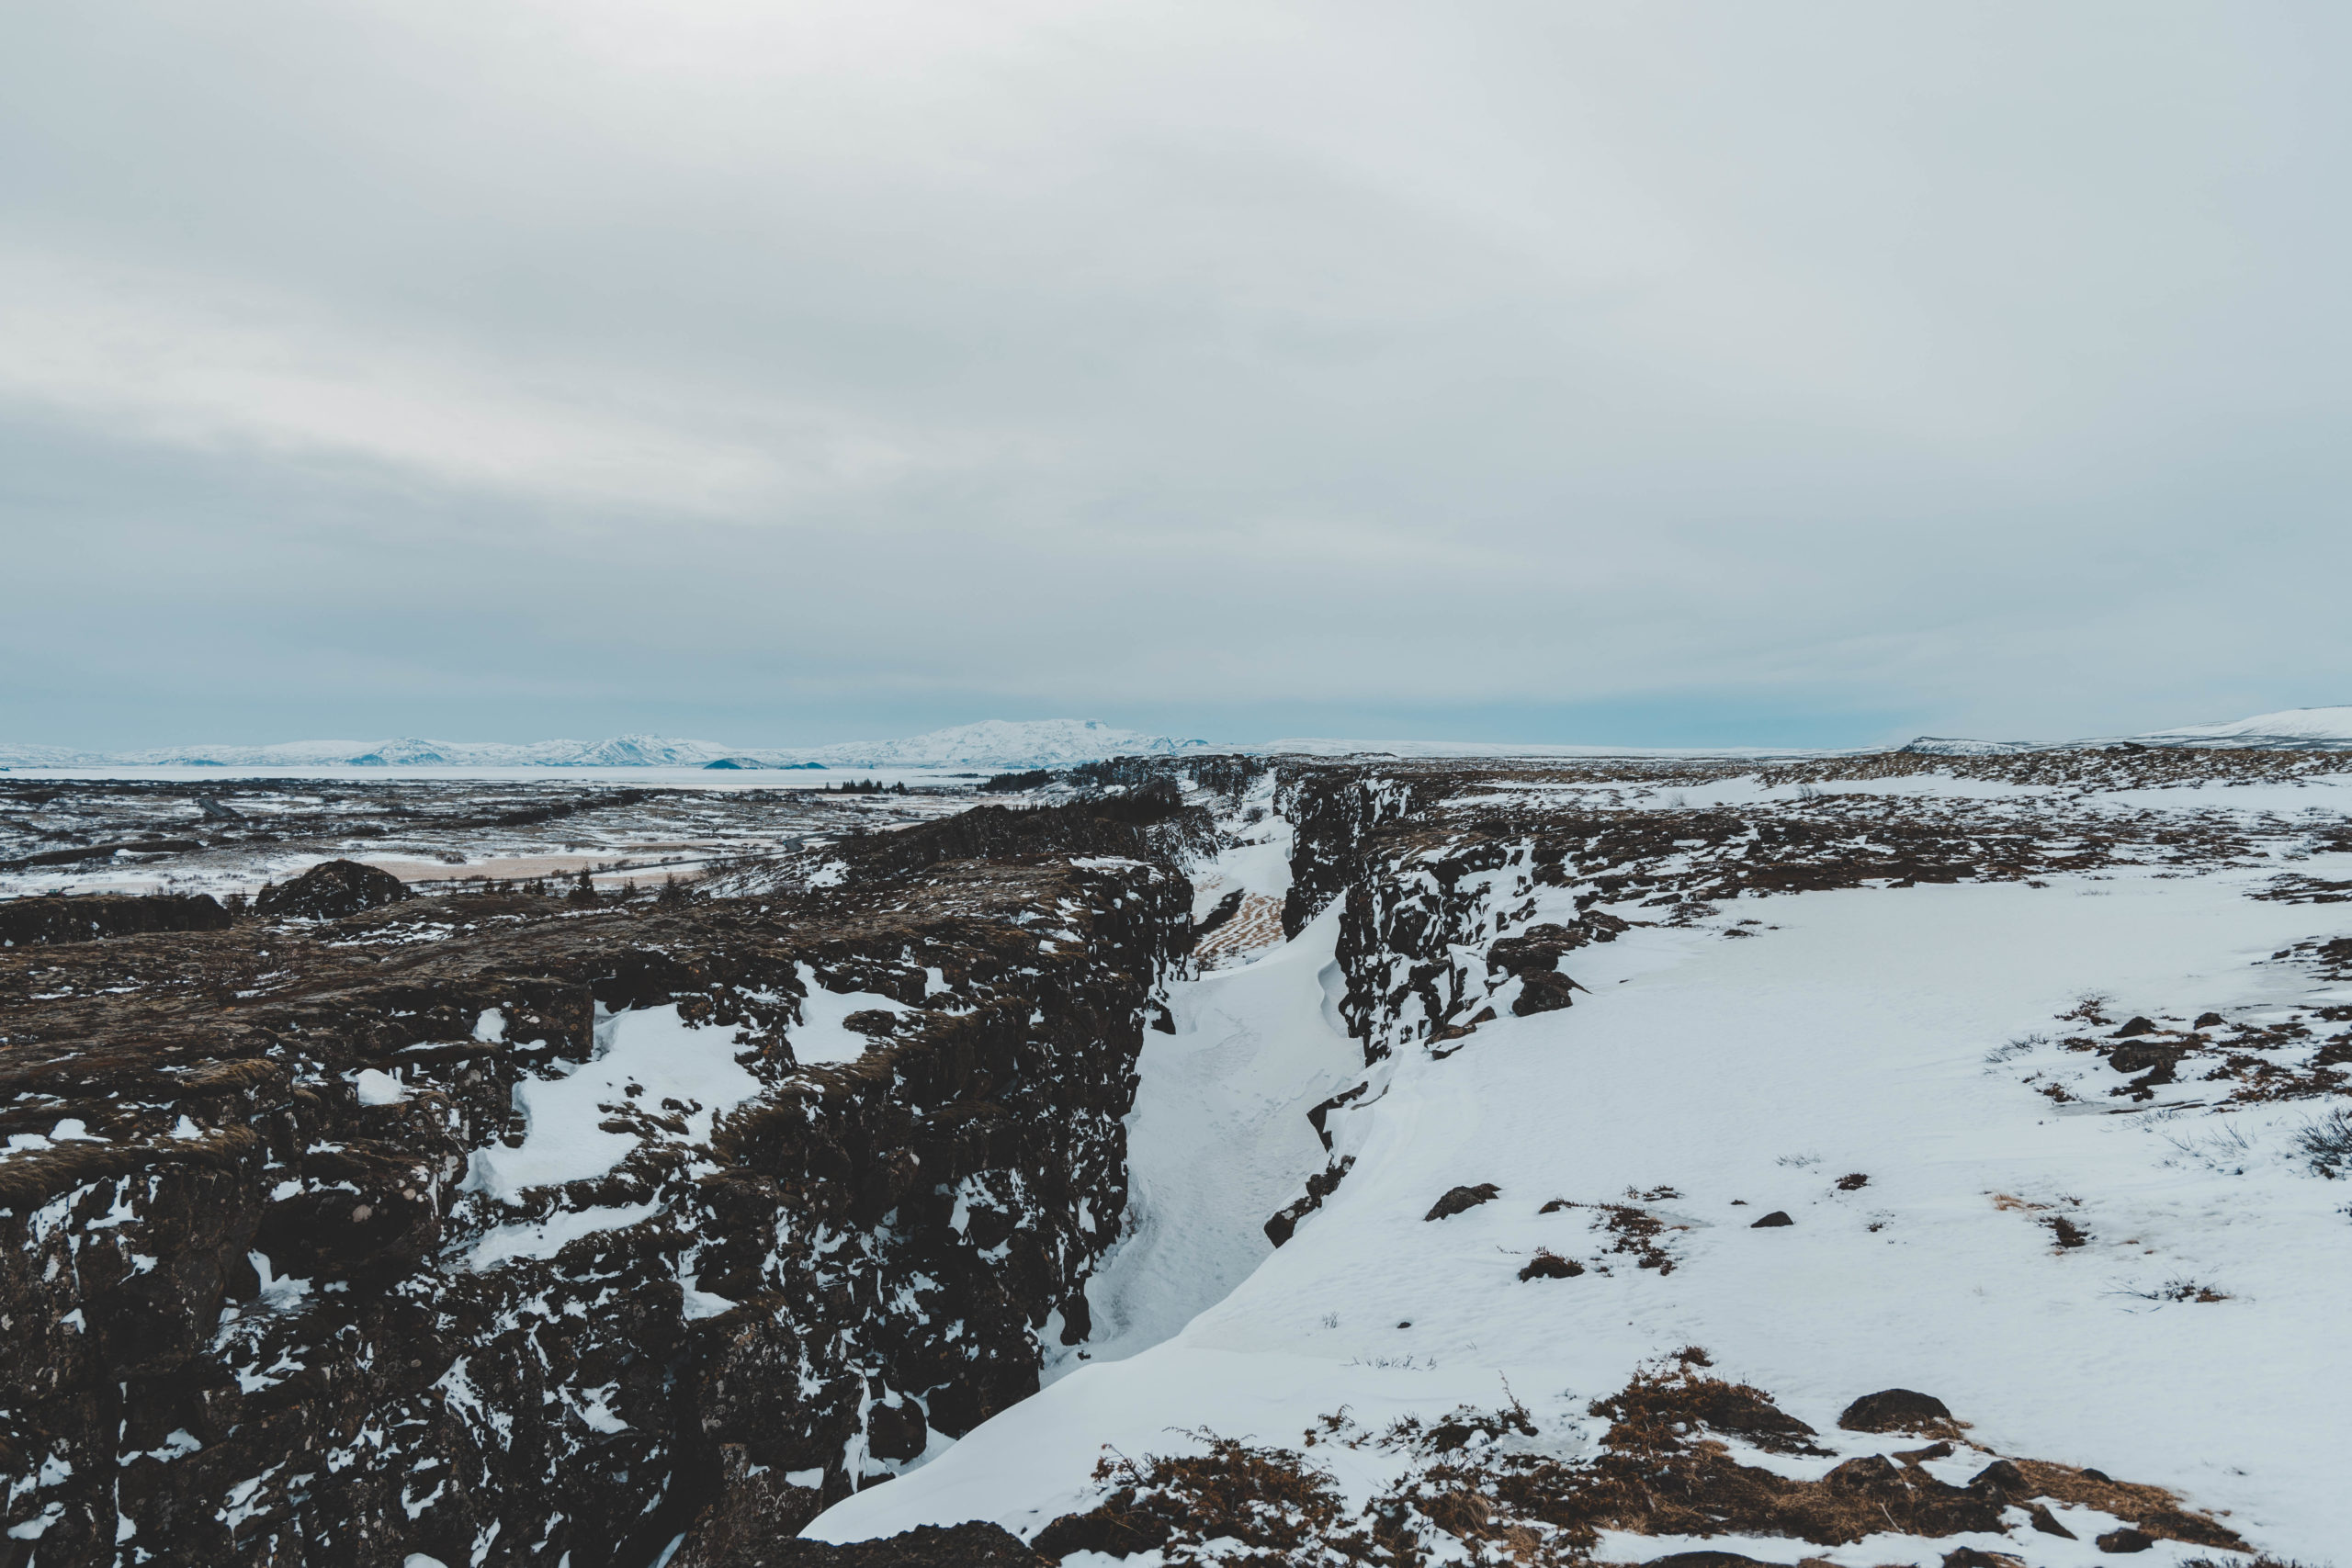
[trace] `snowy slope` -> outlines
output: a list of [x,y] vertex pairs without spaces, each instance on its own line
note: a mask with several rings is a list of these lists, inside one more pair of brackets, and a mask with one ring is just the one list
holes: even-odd
[[[1331,1081],[1322,1010],[1331,934],[1324,920],[1251,968],[1213,976],[1186,1005],[1185,1031],[1148,1060],[1135,1126],[1152,1268],[1120,1259],[1097,1284],[1103,1354],[967,1437],[931,1466],[837,1505],[807,1533],[842,1540],[981,1517],[1026,1534],[1090,1498],[1087,1477],[1106,1444],[1128,1455],[1193,1451],[1200,1429],[1284,1444],[1343,1405],[1365,1427],[1520,1396],[1548,1431],[1575,1434],[1586,1402],[1621,1387],[1637,1363],[1694,1342],[1824,1432],[1849,1399],[1890,1385],[1933,1391],[1974,1427],[1973,1441],[2172,1486],[2279,1555],[2320,1561],[2352,1540],[2340,1457],[2352,1450],[2352,1344],[2338,1329],[2352,1275],[2343,1189],[2300,1169],[2288,1145],[2309,1106],[2257,1106],[2227,1119],[2242,1148],[2182,1110],[2103,1115],[2108,1100],[2055,1109],[2010,1062],[2091,989],[2123,1011],[2268,1013],[2352,999],[2267,959],[2295,940],[2352,931],[2351,906],[2256,902],[2269,867],[1829,892],[1738,901],[1736,913],[1767,922],[1753,941],[1724,941],[1723,922],[1640,930],[1567,965],[1592,993],[1568,1010],[1490,1021],[1453,1056],[1408,1050],[1372,1070],[1378,1091],[1329,1123],[1354,1172],[1278,1253],[1235,1233],[1253,1219],[1235,1194],[1313,1157],[1233,1109],[1238,1090],[1270,1111]],[[1692,1541],[1772,1562],[1933,1564],[1956,1546],[2015,1551],[2018,1540],[1881,1536],[1829,1551],[1790,1539]],[[1637,1189],[1665,1223],[1673,1271],[1613,1268],[1593,1209],[1539,1213],[1544,1201],[1621,1201]],[[1230,1292],[1148,1349],[1153,1315],[1134,1303],[1153,1281],[1189,1308],[1250,1252],[1265,1258]],[[2078,1509],[2076,1542],[2032,1535],[2034,1563],[2070,1568],[2108,1561]],[[1521,1280],[1516,1272],[1539,1247],[1595,1261],[1581,1279]],[[1422,1214],[1448,1188],[1487,1181],[1502,1197],[1438,1224]],[[1607,1542],[1609,1561],[1647,1561],[1679,1543],[1630,1536]],[[1327,1456],[1357,1505],[1372,1482],[1349,1452]],[[1252,1081],[1200,1064],[1246,1040]],[[2352,854],[2326,854],[2297,868],[2318,878],[2352,875]],[[2212,1303],[2152,1299],[2184,1280],[2227,1295]],[[2071,1214],[2091,1239],[2053,1248],[2049,1213]],[[2139,1562],[2175,1564],[2199,1552],[2167,1541]],[[1772,1209],[1794,1216],[1785,1229],[1750,1228]]]

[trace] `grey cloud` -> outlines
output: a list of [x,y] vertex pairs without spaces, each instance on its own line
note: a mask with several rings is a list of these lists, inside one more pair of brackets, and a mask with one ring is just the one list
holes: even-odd
[[1531,740],[1652,712],[1712,740],[1742,716],[1856,742],[1903,732],[2106,733],[2343,698],[2345,263],[2345,18],[2330,6],[220,6],[194,10],[102,3],[17,12],[0,30],[0,523],[17,579],[0,716],[15,738],[93,746],[403,728],[514,736],[674,724],[776,744],[982,716],[1076,711],[1231,737],[1464,723]]

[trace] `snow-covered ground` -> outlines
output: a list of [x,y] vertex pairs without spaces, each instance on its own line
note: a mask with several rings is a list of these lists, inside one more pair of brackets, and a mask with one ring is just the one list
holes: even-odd
[[[1364,1426],[1520,1397],[1555,1440],[1574,1447],[1589,1401],[1619,1389],[1642,1361],[1692,1343],[1825,1432],[1849,1400],[1894,1385],[1939,1394],[1985,1446],[2174,1488],[2267,1551],[2318,1560],[2352,1543],[2352,1452],[2351,1225],[2345,1187],[2311,1175],[2290,1146],[2311,1100],[2208,1112],[2211,1086],[2182,1081],[2143,1105],[2093,1092],[2062,1107],[2025,1081],[2036,1045],[2088,991],[2111,997],[2113,1016],[2290,1015],[2341,998],[2277,954],[2296,942],[2352,932],[2352,905],[2254,901],[2273,871],[2240,868],[1827,892],[1739,900],[1702,925],[1638,929],[1562,964],[1591,992],[1568,1010],[1488,1021],[1449,1056],[1409,1048],[1374,1069],[1376,1092],[1329,1122],[1352,1172],[1278,1252],[1258,1228],[1325,1159],[1303,1111],[1364,1071],[1330,1010],[1332,917],[1253,963],[1177,988],[1178,1034],[1152,1037],[1135,1118],[1133,1233],[1091,1287],[1098,1337],[1044,1392],[982,1426],[926,1467],[837,1505],[807,1533],[848,1540],[978,1517],[1026,1534],[1089,1500],[1089,1475],[1107,1444],[1128,1455],[1193,1451],[1202,1430],[1284,1445],[1342,1406]],[[1881,1536],[1838,1549],[1773,1538],[1708,1540],[1765,1561],[1928,1564],[1960,1544],[2015,1551],[2017,1540]],[[1667,1273],[1611,1252],[1600,1210],[1538,1211],[1550,1199],[1634,1204],[1666,1223]],[[2080,1528],[2078,1542],[2033,1536],[2031,1562],[2064,1568],[2108,1560]],[[1434,1224],[1422,1216],[1448,1188],[1493,1182],[1500,1198]],[[1588,1263],[1580,1278],[1520,1280],[1539,1247]],[[1703,1543],[1615,1536],[1608,1559],[1634,1562]],[[1322,1450],[1357,1503],[1376,1479],[1351,1450]],[[2296,868],[2309,876],[2352,876],[2352,855],[2316,855]],[[2202,1551],[2165,1541],[2138,1562],[2177,1562]],[[2064,1216],[2088,1241],[2057,1247],[2051,1219]],[[2184,1282],[2224,1300],[2163,1300]],[[1832,1462],[1777,1460],[1792,1474]],[[1793,1224],[1751,1228],[1774,1209]]]

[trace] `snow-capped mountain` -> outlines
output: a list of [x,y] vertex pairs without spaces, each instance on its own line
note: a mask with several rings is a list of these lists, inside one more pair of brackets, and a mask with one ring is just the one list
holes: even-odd
[[813,748],[755,749],[632,733],[591,742],[564,739],[532,743],[457,742],[411,738],[379,740],[310,740],[259,746],[189,746],[98,754],[39,745],[0,745],[0,767],[207,766],[241,767],[700,767],[725,761],[739,766],[863,768],[978,767],[1012,769],[1063,766],[1120,755],[1170,755],[1207,749],[1205,740],[1151,735],[1077,718],[1023,721],[989,720],[899,739],[839,743]]
[[1196,739],[1183,739],[1113,728],[1093,720],[1059,719],[1025,721],[989,720],[939,730],[907,739],[848,743],[787,751],[752,753],[763,760],[816,761],[830,767],[1053,767],[1124,755],[1171,755],[1207,750],[1208,742]]

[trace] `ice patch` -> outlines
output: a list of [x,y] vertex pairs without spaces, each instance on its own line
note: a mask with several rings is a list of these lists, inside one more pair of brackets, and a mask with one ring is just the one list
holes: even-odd
[[369,1068],[357,1071],[354,1080],[359,1103],[364,1107],[375,1107],[401,1103],[409,1098],[408,1089],[391,1074],[381,1069]]
[[468,1267],[478,1273],[518,1259],[551,1258],[570,1242],[586,1235],[632,1225],[662,1211],[661,1203],[644,1203],[560,1213],[536,1223],[501,1226],[482,1235],[468,1257]]
[[836,993],[824,988],[810,964],[797,964],[798,976],[807,994],[800,1006],[802,1022],[786,1034],[795,1058],[801,1066],[835,1065],[857,1061],[870,1043],[868,1037],[846,1028],[844,1021],[853,1014],[876,1009],[901,1016],[913,1010],[888,996],[868,992]]
[[510,1203],[527,1189],[603,1177],[643,1141],[633,1132],[607,1132],[599,1125],[615,1111],[636,1103],[656,1110],[668,1099],[686,1106],[687,1141],[707,1144],[716,1116],[760,1092],[760,1080],[736,1060],[735,1031],[729,1027],[698,1028],[682,1020],[676,1004],[599,1017],[593,1058],[560,1077],[518,1082],[514,1099],[526,1119],[526,1136],[518,1149],[494,1145],[476,1152],[469,1185]]
[[684,1315],[689,1319],[700,1319],[713,1317],[734,1309],[740,1303],[692,1285],[683,1285]]
[[248,1259],[255,1270],[259,1282],[259,1300],[272,1311],[287,1311],[296,1307],[312,1290],[311,1280],[300,1278],[281,1278],[275,1275],[270,1258],[260,1251],[248,1252]]

